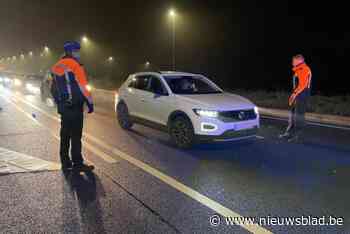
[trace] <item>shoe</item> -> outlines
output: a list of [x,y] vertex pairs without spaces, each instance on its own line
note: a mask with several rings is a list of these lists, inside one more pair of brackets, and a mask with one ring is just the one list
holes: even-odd
[[73,170],[78,171],[84,171],[82,172],[86,171],[90,171],[94,170],[94,166],[92,165],[80,164],[76,165],[76,163],[73,167]]
[[284,133],[279,135],[279,138],[282,139],[290,138],[291,136],[291,134],[287,132]]
[[64,171],[70,170],[74,167],[73,166],[71,162],[65,162],[67,163],[62,163],[62,165],[61,169]]

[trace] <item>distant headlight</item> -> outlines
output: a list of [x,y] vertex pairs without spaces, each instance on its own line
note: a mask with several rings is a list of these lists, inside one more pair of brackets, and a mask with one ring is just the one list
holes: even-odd
[[193,111],[199,116],[204,117],[217,118],[219,114],[219,112],[217,111],[210,110],[194,109]]
[[22,81],[21,81],[18,79],[14,79],[14,85],[17,86],[21,86],[22,85]]
[[90,92],[91,92],[93,88],[92,87],[91,85],[86,85],[86,89]]
[[27,85],[26,83],[26,88],[29,90],[33,88],[33,85],[29,83]]
[[26,88],[29,92],[37,94],[40,93],[40,88],[33,85],[29,83],[27,83],[26,86]]
[[255,106],[254,109],[255,114],[258,115],[259,115],[259,110],[257,106]]

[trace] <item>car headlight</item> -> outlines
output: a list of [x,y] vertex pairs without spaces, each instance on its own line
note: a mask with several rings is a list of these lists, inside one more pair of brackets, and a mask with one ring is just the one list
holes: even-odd
[[22,81],[18,79],[14,79],[14,85],[17,86],[21,86],[22,85]]
[[255,114],[258,115],[259,115],[259,110],[257,106],[255,106],[254,109]]
[[219,114],[219,112],[217,111],[209,110],[197,109],[192,110],[199,116],[204,117],[217,118]]

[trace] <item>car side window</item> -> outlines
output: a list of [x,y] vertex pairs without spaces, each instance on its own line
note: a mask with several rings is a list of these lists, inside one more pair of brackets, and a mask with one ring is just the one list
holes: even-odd
[[152,76],[150,83],[150,86],[149,91],[156,94],[163,95],[167,95],[167,92],[165,88],[159,78],[157,77]]
[[135,88],[136,86],[136,78],[132,78],[128,86],[130,88]]
[[143,90],[148,91],[150,79],[150,76],[136,76],[138,77],[134,77],[131,82],[130,82],[128,87]]

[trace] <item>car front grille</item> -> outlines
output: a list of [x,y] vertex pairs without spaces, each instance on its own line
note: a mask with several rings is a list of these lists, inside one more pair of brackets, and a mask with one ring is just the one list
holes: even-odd
[[219,119],[223,121],[224,122],[237,122],[242,121],[253,120],[257,118],[257,116],[254,110],[255,109],[247,109],[249,110],[244,110],[226,111],[220,112],[219,117]]

